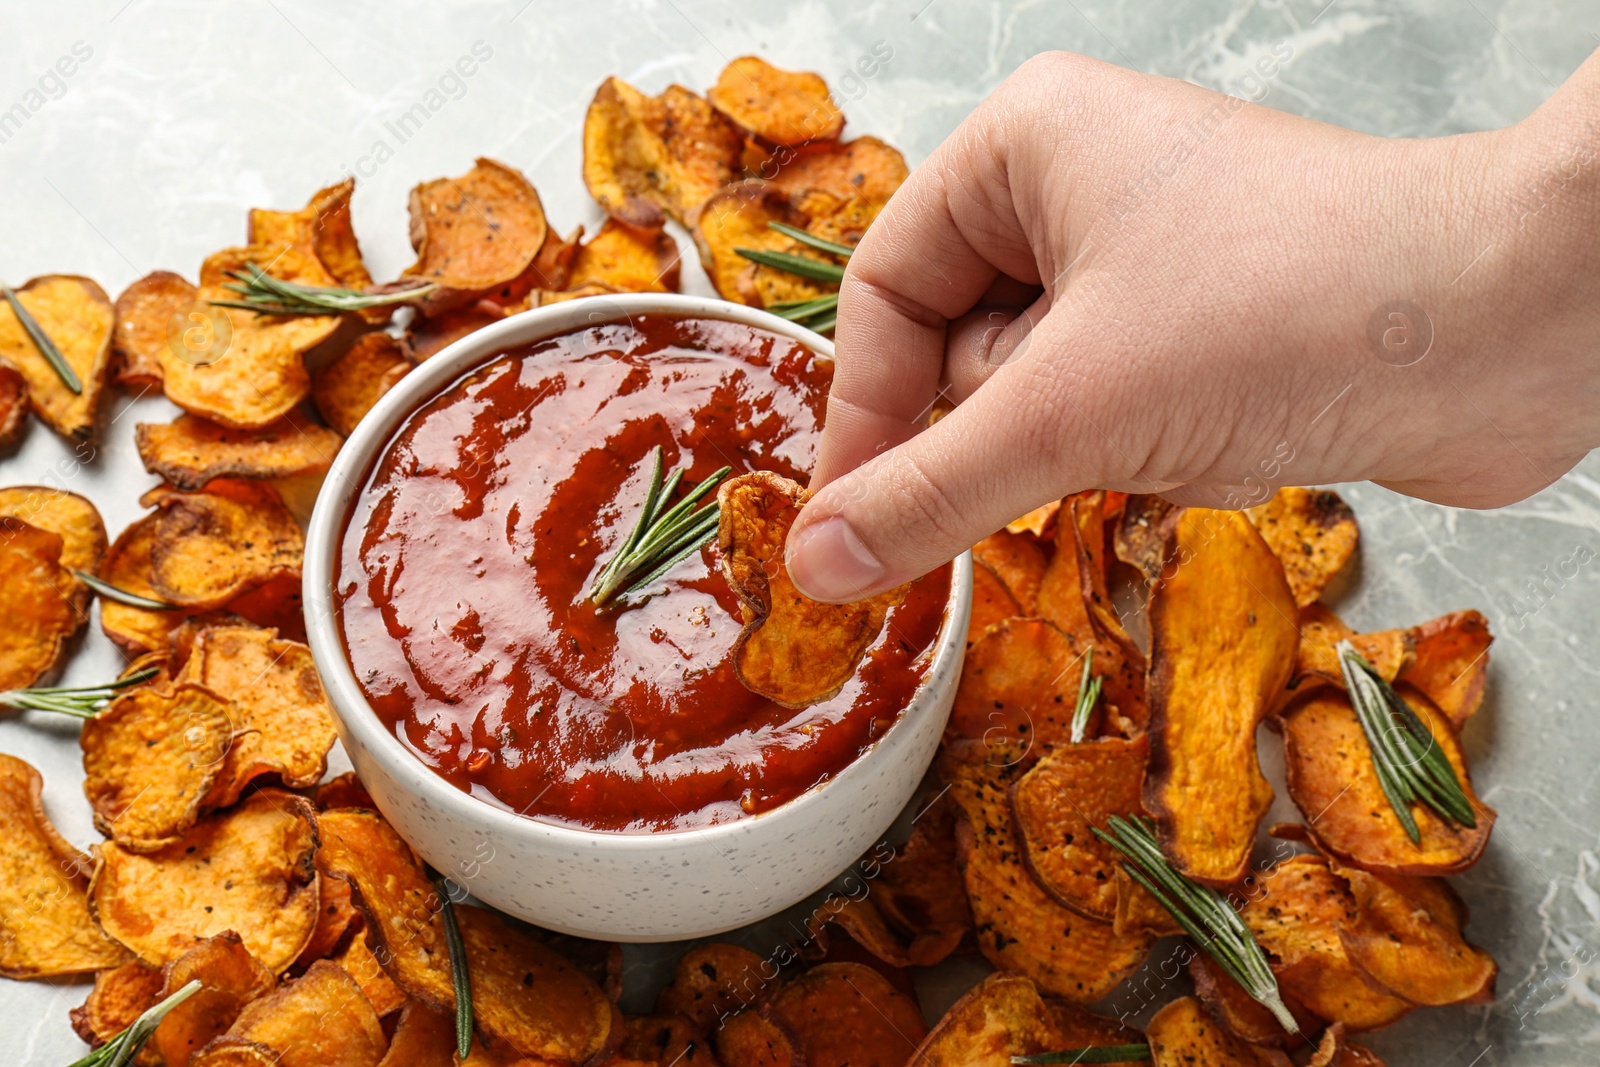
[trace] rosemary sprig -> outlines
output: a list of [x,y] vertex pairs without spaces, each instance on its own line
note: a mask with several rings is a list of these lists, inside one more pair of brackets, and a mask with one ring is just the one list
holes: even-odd
[[200,990],[202,986],[200,979],[194,979],[160,1002],[145,1011],[128,1027],[103,1045],[71,1064],[70,1067],[127,1067],[142,1050],[155,1030],[170,1011]]
[[177,610],[178,605],[134,594],[124,590],[80,569],[73,569],[72,574],[102,598],[132,607],[155,611],[164,611]]
[[41,354],[71,392],[76,395],[82,395],[82,382],[60,350],[9,285],[0,284],[0,294],[10,306],[21,324]]
[[[793,254],[751,249],[737,248],[737,254],[759,264],[810,279],[837,284],[843,280],[844,269],[834,264]],[[838,293],[829,293],[815,298],[777,302],[766,308],[780,316],[805,326],[819,333],[831,332],[836,324]],[[852,247],[825,240],[803,230],[770,220],[767,225],[771,229],[811,247],[835,256],[848,259],[854,251]]]
[[1085,738],[1088,723],[1094,708],[1099,701],[1103,685],[1103,679],[1091,675],[1093,648],[1091,645],[1085,653],[1076,704],[1071,722],[1070,741],[1074,744],[1082,743]]
[[1010,1057],[1010,1063],[1019,1067],[1031,1067],[1035,1065],[1128,1063],[1145,1061],[1151,1059],[1151,1049],[1145,1042],[1112,1046],[1095,1046],[1027,1055],[1015,1055]]
[[1111,815],[1107,831],[1093,826],[1093,833],[1125,856],[1124,871],[1153,895],[1203,951],[1212,957],[1254,999],[1266,1007],[1289,1033],[1299,1033],[1298,1025],[1285,1005],[1266,956],[1242,918],[1216,890],[1196,882],[1175,870],[1163,856],[1155,837],[1152,821],[1135,815],[1130,821]]
[[1458,777],[1433,735],[1404,700],[1348,640],[1341,640],[1336,649],[1350,698],[1372,753],[1374,769],[1380,785],[1409,839],[1415,844],[1420,843],[1420,833],[1410,807],[1414,802],[1423,804],[1445,820],[1467,828],[1476,828],[1476,818]]
[[46,687],[17,689],[0,692],[0,704],[18,709],[60,713],[84,719],[92,718],[118,695],[120,691],[145,682],[160,672],[157,667],[149,667],[105,685],[84,687]]
[[663,481],[663,453],[660,445],[652,450],[653,469],[646,498],[636,525],[597,577],[588,598],[601,608],[615,600],[623,603],[640,602],[649,597],[648,588],[685,557],[702,547],[716,532],[720,511],[715,499],[699,507],[694,505],[732,470],[725,466],[690,490],[670,509],[666,504],[683,477],[680,469]]
[[463,1062],[469,1057],[474,1023],[471,984],[466,953],[449,890],[449,884],[444,878],[435,876],[433,881],[440,903],[455,996],[455,1024],[459,1057]]
[[283,316],[340,314],[409,301],[438,289],[437,283],[428,282],[387,292],[371,292],[346,288],[307,285],[274,278],[253,261],[248,263],[246,271],[233,270],[226,272],[237,281],[224,285],[228,289],[242,295],[241,300],[211,300],[213,305],[249,310],[265,316]]

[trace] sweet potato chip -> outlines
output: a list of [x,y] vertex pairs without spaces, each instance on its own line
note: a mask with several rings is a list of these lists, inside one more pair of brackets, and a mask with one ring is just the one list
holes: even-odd
[[1085,917],[1109,922],[1116,916],[1116,873],[1120,854],[1094,835],[1091,827],[1104,826],[1111,815],[1143,814],[1141,794],[1149,743],[1142,736],[1131,741],[1110,737],[1096,741],[1055,746],[1013,785],[1010,799],[1023,861],[1043,889],[1058,902]]
[[282,1067],[276,1051],[267,1046],[235,1037],[223,1036],[216,1039],[189,1059],[187,1067]]
[[1150,761],[1144,789],[1145,806],[1155,818],[1163,850],[1178,869],[1203,882],[1226,886],[1245,875],[1259,822],[1274,794],[1259,768],[1255,733],[1290,677],[1297,643],[1296,608],[1280,564],[1243,514],[1187,507],[1170,523],[1166,566],[1154,588],[1149,609],[1152,645],[1149,671]]
[[871,956],[891,967],[934,966],[952,953],[966,934],[966,929],[956,926],[948,927],[936,934],[925,934],[909,939],[892,928],[880,909],[873,894],[860,900],[837,894],[832,897],[807,919],[807,929],[820,944],[827,946],[827,925],[835,925]]
[[952,804],[940,798],[916,816],[911,836],[893,859],[882,865],[871,899],[890,926],[909,938],[908,955],[937,962],[954,950],[970,936],[973,924],[956,851],[955,819],[961,817]]
[[989,747],[970,743],[945,747],[938,767],[966,818],[957,825],[958,846],[979,949],[994,966],[1028,975],[1044,992],[1075,1004],[1089,1004],[1106,995],[1144,961],[1156,937],[1139,930],[1118,937],[1111,926],[1082,917],[1051,899],[1023,866],[1007,796],[1010,785],[1019,775],[1019,764],[1003,766],[989,760]]
[[656,1014],[676,1014],[689,1018],[701,1032],[707,1032],[729,1013],[759,1004],[763,998],[768,963],[760,956],[735,944],[715,942],[689,950],[678,960],[672,981],[659,994],[655,1008]]
[[[95,573],[106,556],[106,525],[93,503],[77,494],[41,485],[17,485],[0,491],[0,516],[10,515],[42,530],[47,530],[61,537],[61,566],[67,570]],[[89,604],[90,588],[74,578],[72,582],[72,602],[81,617]]]
[[313,800],[319,811],[339,808],[352,807],[376,810],[375,803],[355,772],[349,770],[316,787],[313,793]]
[[1053,532],[1062,504],[1062,500],[1053,500],[1032,510],[1007,524],[1006,531],[1013,534],[1030,534],[1039,538],[1048,538]]
[[812,141],[837,139],[844,126],[844,115],[832,99],[825,80],[815,73],[784,71],[755,56],[743,56],[728,63],[707,95],[710,104],[743,130],[769,144],[794,146]]
[[704,99],[680,85],[671,85],[657,97],[649,97],[614,76],[602,83],[588,108],[583,129],[583,177],[590,194],[618,222],[643,229],[660,228],[664,211],[685,225],[693,227],[698,210],[716,191],[737,178],[743,142],[736,128]]
[[[158,350],[165,396],[184,410],[231,428],[252,429],[268,426],[285,416],[308,395],[310,384],[303,357],[305,353],[332,335],[339,325],[340,316],[262,316],[253,311],[202,303],[193,306],[192,324],[181,334],[181,343],[170,342]],[[235,281],[228,271],[247,272],[253,262],[275,279],[317,286],[332,286],[336,281],[316,258],[292,246],[256,245],[222,250],[205,259],[200,270],[199,300],[203,302],[239,299],[239,294],[225,287]]]
[[112,342],[112,376],[118,384],[129,387],[159,385],[162,379],[162,356],[175,329],[199,324],[189,320],[186,315],[197,301],[199,289],[179,275],[168,271],[155,271],[134,281],[118,297],[114,305],[115,327]]
[[358,289],[370,286],[373,280],[364,263],[353,229],[350,206],[355,184],[353,177],[314,193],[305,208],[292,212],[253,208],[249,214],[248,244],[253,245],[290,245],[315,257],[341,286]]
[[567,286],[576,289],[594,283],[600,283],[624,292],[675,292],[679,290],[680,273],[679,252],[675,239],[663,229],[640,229],[622,225],[609,218],[596,235],[582,244],[571,265]]
[[128,952],[101,932],[91,918],[86,896],[88,860],[61,837],[45,815],[42,802],[42,779],[32,766],[20,759],[0,752],[0,825],[7,827],[6,848],[0,851],[0,976],[16,979],[90,973],[128,961]]
[[714,1048],[720,1063],[742,1067],[802,1067],[804,1060],[791,1035],[781,1026],[752,1009],[738,1012],[724,1019],[712,1035]]
[[420,309],[429,314],[470,302],[518,279],[534,262],[547,237],[548,225],[538,194],[522,172],[497,161],[480,157],[467,174],[425,182],[412,189],[409,202],[411,243],[419,259],[401,274],[438,284],[440,288],[421,299]]
[[[1083,644],[1093,639],[1088,606],[1084,594],[1084,576],[1080,574],[1078,554],[1075,548],[1074,530],[1068,522],[1062,522],[1056,528],[1055,548],[1035,585],[1035,606],[1031,613],[1051,622],[1065,633],[1073,634]],[[1010,538],[1030,535],[1005,534]]]
[[720,514],[718,537],[724,574],[740,600],[745,624],[731,651],[735,672],[743,686],[785,707],[800,708],[834,696],[852,676],[862,656],[881,631],[888,611],[904,599],[905,585],[859,602],[841,605],[821,603],[802,596],[793,585],[783,564],[785,539],[807,496],[803,486],[770,472],[754,472],[724,481],[718,491]]
[[[149,598],[159,598],[150,584],[151,568],[150,558],[157,515],[151,514],[135,522],[122,532],[112,545],[97,573],[101,579],[131,594]],[[154,611],[129,606],[110,600],[103,600],[100,607],[101,629],[117,645],[132,655],[164,649],[169,634],[183,619],[182,613],[175,611]]]
[[278,638],[274,631],[239,625],[217,625],[200,630],[178,680],[199,683],[230,701],[236,738],[205,802],[211,808],[230,806],[249,783],[262,774],[272,774],[292,789],[314,785],[326,773],[326,756],[337,736],[331,711],[308,646]]
[[1493,640],[1486,618],[1476,609],[1452,613],[1410,629],[1409,633],[1416,655],[1402,670],[1400,678],[1425,693],[1458,733],[1482,703],[1487,683],[1488,649]]
[[[349,885],[340,878],[318,877],[319,899],[317,924],[312,935],[296,960],[295,967],[302,970],[316,960],[329,956],[346,938],[346,934],[361,928],[361,919],[352,902]],[[365,939],[356,935],[349,940],[356,941]]]
[[1248,509],[1247,515],[1273,553],[1281,562],[1297,605],[1303,606],[1316,601],[1323,590],[1354,554],[1359,540],[1359,528],[1354,513],[1335,491],[1284,486],[1266,503]]
[[680,1064],[687,1067],[714,1063],[709,1043],[687,1018],[675,1015],[636,1016],[626,1020],[626,1031],[615,1054],[624,1063],[655,1064],[664,1067],[670,1064]]
[[967,639],[969,646],[980,639],[988,629],[998,623],[1022,614],[1020,606],[999,577],[990,567],[975,559],[973,570],[973,599]]
[[150,852],[179,841],[196,822],[202,802],[220,770],[236,729],[226,699],[199,685],[180,684],[166,690],[142,686],[122,693],[97,715],[85,721],[80,736],[85,774],[84,791],[93,809],[96,828],[123,847],[136,852]]
[[[416,316],[407,328],[403,342],[403,355],[410,363],[421,363],[460,339],[506,317],[508,310],[498,303],[485,299],[428,317]],[[390,370],[390,375],[395,381],[407,372],[407,368]],[[367,403],[361,411],[370,410],[371,403]],[[398,369],[398,364],[390,362],[389,367]],[[356,375],[353,380],[360,381],[362,376]],[[383,390],[393,386],[392,380]]]
[[163,982],[162,971],[136,959],[121,965],[96,972],[93,987],[82,1005],[72,1009],[69,1014],[73,1030],[86,1043],[97,1049],[132,1024],[143,1012],[158,1002]]
[[1383,1061],[1367,1048],[1346,1039],[1343,1026],[1336,1024],[1326,1030],[1307,1067],[1384,1067]]
[[1143,1043],[1143,1036],[1141,1032],[1116,1020],[1052,998],[1045,998],[1047,1012],[1046,1018],[1053,1046],[1059,1049]]
[[1113,602],[1108,583],[1107,523],[1114,515],[1114,494],[1103,491],[1076,494],[1067,500],[1065,513],[1071,524],[1058,525],[1057,554],[1070,551],[1076,556],[1076,567],[1089,635],[1094,642],[1096,674],[1102,679],[1106,726],[1130,737],[1145,732],[1149,718],[1146,689],[1147,662],[1143,651],[1126,630]]
[[1147,1025],[1146,1034],[1154,1067],[1253,1067],[1280,1062],[1270,1057],[1274,1050],[1255,1048],[1227,1032],[1213,1020],[1199,1001],[1193,997],[1183,997],[1169,1003],[1154,1015]]
[[875,969],[858,963],[826,963],[808,970],[780,990],[766,1008],[766,1015],[794,1035],[809,1067],[903,1067],[927,1033],[920,1009]]
[[198,490],[217,477],[276,479],[326,471],[341,443],[338,433],[292,415],[257,430],[233,430],[186,413],[168,424],[140,423],[135,428],[136,447],[146,470],[159,475],[178,489]]
[[909,1062],[925,1067],[1010,1067],[1012,1057],[1056,1050],[1049,1010],[1031,980],[1018,974],[1001,973],[991,975],[953,1004],[930,1033]]
[[1348,626],[1330,609],[1319,601],[1301,607],[1299,611],[1300,640],[1297,650],[1294,676],[1288,690],[1295,695],[1303,695],[1322,683],[1345,686],[1335,646],[1342,640],[1349,640],[1386,681],[1393,681],[1414,657],[1414,641],[1409,631],[1394,629],[1359,634]]
[[780,302],[812,299],[837,290],[835,285],[757,264],[737,254],[740,248],[797,254],[839,264],[843,263],[769,227],[772,221],[807,230],[810,220],[782,189],[762,181],[743,181],[722,188],[702,204],[693,232],[701,260],[714,287],[723,298],[756,307],[767,307]]
[[378,1016],[350,975],[330,961],[317,961],[303,976],[245,1005],[227,1036],[261,1044],[277,1053],[280,1067],[376,1067],[388,1046]]
[[1325,1022],[1341,1022],[1354,1031],[1386,1026],[1411,1010],[1411,1004],[1382,992],[1369,983],[1345,952],[1338,930],[1355,914],[1355,903],[1344,881],[1330,870],[1325,859],[1310,853],[1287,858],[1257,881],[1240,914],[1268,955],[1282,992]]
[[366,413],[413,368],[399,341],[385,333],[373,332],[362,336],[348,350],[319,371],[313,380],[312,394],[318,410],[326,421],[340,434],[348,436]]
[[157,597],[170,603],[201,608],[219,607],[247,590],[284,575],[299,576],[305,536],[275,490],[258,483],[245,492],[234,491],[240,483],[211,482],[201,493],[159,492],[154,499],[159,511],[152,530],[150,584]]
[[760,176],[793,193],[801,206],[807,208],[819,193],[840,200],[860,198],[874,205],[884,205],[910,174],[902,153],[877,138],[868,136],[845,142],[814,142],[796,149],[778,152],[759,169]]
[[240,936],[229,930],[200,941],[167,964],[157,1000],[173,994],[193,980],[202,982],[201,989],[170,1011],[155,1030],[148,1045],[166,1064],[185,1064],[194,1053],[228,1031],[246,1004],[271,992],[277,986],[276,976],[246,951]]
[[74,604],[76,580],[61,566],[64,542],[59,535],[10,516],[0,516],[0,615],[7,623],[0,631],[0,690],[30,687],[52,672],[61,658],[67,640],[76,632],[82,619]]
[[453,1016],[433,1010],[417,1000],[408,1000],[402,1010],[385,1056],[379,1067],[449,1067],[453,1064],[456,1051],[456,1034]]
[[1291,1048],[1304,1044],[1306,1034],[1315,1033],[1323,1023],[1280,990],[1280,997],[1299,1025],[1300,1035],[1290,1035],[1267,1007],[1250,997],[1242,986],[1207,955],[1197,952],[1188,965],[1197,995],[1216,1021],[1230,1033],[1254,1045]]
[[994,625],[969,647],[947,728],[950,734],[984,741],[994,746],[1017,745],[1030,762],[1051,746],[1070,744],[1070,730],[1082,668],[1081,653],[1071,638],[1043,619],[1011,618]]
[[1003,530],[985,538],[972,548],[974,559],[988,567],[999,577],[1021,608],[1021,614],[1028,616],[1038,615],[1040,590],[1049,564],[1045,551],[1036,538],[1027,535],[1010,533]]
[[287,968],[300,953],[316,926],[318,898],[316,868],[312,858],[317,846],[316,820],[308,800],[279,790],[261,790],[235,808],[202,819],[179,842],[152,853],[136,854],[111,841],[102,845],[90,891],[91,908],[103,929],[147,962],[159,964],[180,956],[194,941],[227,930],[237,930],[249,952],[275,973]]
[[1130,877],[1119,863],[1113,874],[1115,893],[1115,912],[1112,922],[1114,932],[1119,936],[1141,930],[1159,936],[1177,935],[1183,932],[1170,913],[1147,891]]
[[1496,815],[1473,792],[1460,743],[1444,718],[1421,694],[1401,683],[1398,690],[1442,748],[1472,806],[1478,826],[1466,828],[1444,820],[1423,804],[1410,807],[1419,832],[1419,843],[1413,845],[1380,786],[1367,738],[1345,692],[1328,686],[1294,702],[1282,714],[1286,781],[1291,798],[1305,815],[1309,831],[1321,849],[1349,863],[1371,870],[1397,874],[1436,875],[1458,873],[1475,863],[1491,833]]
[[[385,972],[368,945],[362,922],[358,916],[355,930],[346,940],[342,949],[329,960],[345,970],[355,981],[380,1018],[400,1009],[407,1001],[407,995]],[[344,883],[338,878],[329,878],[324,881]]]
[[27,381],[22,372],[5,360],[0,358],[0,448],[7,448],[21,438],[27,426],[27,415],[29,410]]
[[57,432],[72,439],[86,439],[93,433],[98,400],[109,373],[114,314],[112,303],[100,286],[88,278],[70,275],[48,275],[32,279],[14,292],[21,303],[56,347],[79,379],[81,391],[75,394],[60,377],[32,339],[8,301],[0,301],[0,358],[20,372],[27,382],[27,396],[34,412]]
[[1491,1000],[1498,966],[1488,952],[1465,941],[1462,934],[1467,908],[1447,882],[1439,878],[1376,874],[1354,868],[1329,865],[1349,883],[1356,914],[1339,925],[1340,938],[1351,961],[1381,988],[1416,1005],[1433,1006],[1458,1003],[1483,1003]]

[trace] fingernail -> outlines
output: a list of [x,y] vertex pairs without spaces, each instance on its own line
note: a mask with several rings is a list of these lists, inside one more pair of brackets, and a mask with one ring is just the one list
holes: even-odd
[[884,566],[843,518],[831,517],[803,526],[793,533],[786,547],[785,563],[791,578],[802,593],[812,599],[827,602],[852,602],[865,599],[885,573]]

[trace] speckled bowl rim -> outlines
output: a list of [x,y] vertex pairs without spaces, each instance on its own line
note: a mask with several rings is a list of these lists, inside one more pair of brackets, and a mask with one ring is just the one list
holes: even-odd
[[782,833],[790,823],[800,820],[830,787],[865,774],[911,729],[910,719],[919,708],[933,702],[928,681],[941,678],[952,687],[957,684],[972,593],[972,559],[969,551],[953,560],[950,596],[925,676],[890,729],[839,772],[787,802],[752,816],[710,826],[656,831],[609,831],[578,828],[512,812],[455,787],[435,772],[382,725],[360,689],[343,648],[333,604],[335,569],[345,516],[377,456],[406,417],[457,379],[510,347],[534,343],[579,329],[652,314],[712,318],[763,329],[800,342],[819,357],[836,358],[831,340],[769,312],[713,298],[676,294],[620,294],[567,301],[518,313],[457,340],[410,372],[369,411],[341,447],[320,489],[308,527],[303,572],[303,609],[310,648],[342,729],[399,781],[418,780],[427,802],[449,817],[490,832],[543,840],[547,845],[656,854],[672,837],[703,842],[761,832]]

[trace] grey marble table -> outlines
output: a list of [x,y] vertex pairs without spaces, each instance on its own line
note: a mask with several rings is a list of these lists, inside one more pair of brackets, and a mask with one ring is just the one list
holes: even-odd
[[[1429,136],[1508,125],[1531,111],[1600,42],[1600,0],[994,0],[791,0],[787,4],[643,0],[621,3],[244,0],[108,0],[28,5],[5,0],[0,46],[0,113],[21,102],[27,115],[0,127],[0,275],[14,284],[46,271],[90,274],[111,293],[155,267],[193,274],[204,254],[243,237],[248,206],[296,207],[317,187],[356,173],[355,222],[374,275],[389,278],[411,260],[405,225],[406,191],[419,180],[464,171],[480,153],[508,161],[531,175],[556,226],[599,221],[579,179],[580,121],[595,84],[613,72],[653,92],[674,80],[703,89],[730,57],[758,51],[780,65],[819,70],[835,85],[855,133],[880,134],[918,161],[1007,73],[1036,51],[1061,48],[1240,94],[1256,57],[1286,42],[1294,57],[1268,86],[1266,104],[1384,136]],[[1490,514],[1419,504],[1365,485],[1347,490],[1362,519],[1367,553],[1339,608],[1357,627],[1409,624],[1457,607],[1480,606],[1497,629],[1490,703],[1467,732],[1480,791],[1502,816],[1485,859],[1457,883],[1474,911],[1470,932],[1502,962],[1495,1005],[1418,1012],[1370,1042],[1394,1065],[1591,1064],[1600,1052],[1600,818],[1596,567],[1550,581],[1562,561],[1600,548],[1600,458],[1593,457],[1533,500]],[[0,464],[0,484],[62,483],[98,502],[114,534],[136,516],[135,496],[150,483],[132,448],[132,423],[170,417],[162,398],[114,399],[97,453],[87,464],[41,425]],[[83,1052],[66,1022],[86,983],[0,983],[0,1061],[44,1067],[68,1063]],[[0,718],[0,748],[42,768],[50,813],[77,844],[93,841],[73,729],[37,716]],[[67,682],[100,680],[117,666],[117,654],[95,629],[70,665]],[[926,1007],[937,1012],[983,968],[963,962],[922,977]],[[645,1004],[671,948],[629,951],[630,999]],[[769,949],[782,923],[742,933],[751,946]],[[869,79],[852,72],[874,50],[891,57]],[[457,58],[479,53],[472,78],[447,80]],[[435,107],[408,129],[395,125],[420,102]],[[685,287],[710,291],[691,265]],[[51,73],[65,55],[71,76]]]

